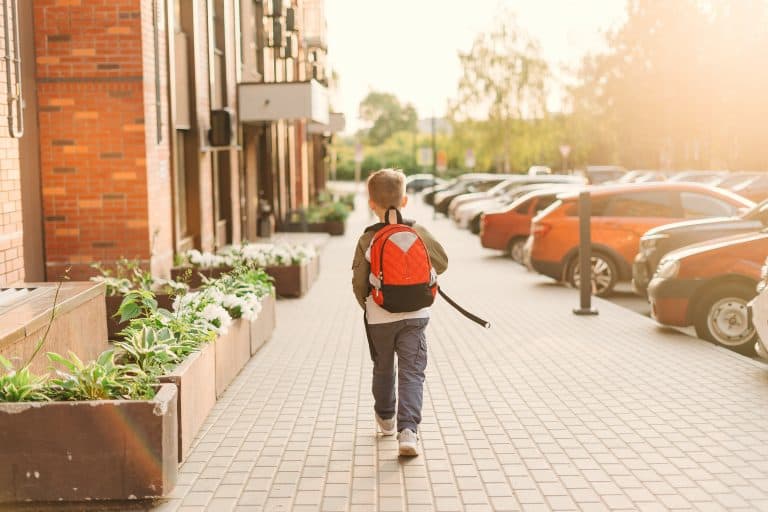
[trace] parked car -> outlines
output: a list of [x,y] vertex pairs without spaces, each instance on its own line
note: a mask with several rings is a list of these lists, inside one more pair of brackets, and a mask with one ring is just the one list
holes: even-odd
[[500,208],[509,204],[512,200],[513,192],[522,187],[533,185],[572,183],[584,183],[584,178],[576,176],[554,175],[540,175],[536,176],[515,176],[508,179],[484,193],[465,194],[454,199],[449,206],[449,216],[462,228],[467,228],[474,217],[480,215],[483,211]]
[[436,194],[445,190],[453,186],[458,183],[458,179],[454,179],[441,184],[439,184],[434,186],[428,187],[423,190],[422,198],[425,204],[433,206],[434,204],[434,199]]
[[[593,255],[593,275],[596,285],[596,295],[608,296],[619,281],[630,281],[632,274],[632,265],[638,250],[640,237],[653,227],[690,218],[707,216],[708,212],[701,209],[702,202],[713,201],[720,203],[723,211],[735,216],[742,208],[753,206],[752,202],[737,195],[717,188],[685,183],[649,183],[645,184],[611,185],[591,188],[592,198],[592,215],[591,224]],[[531,230],[534,238],[531,258],[533,267],[541,274],[578,286],[578,194],[570,193],[562,196],[550,207],[534,218]]]
[[710,170],[702,171],[696,171],[685,171],[679,172],[671,176],[667,181],[679,183],[697,183],[709,185],[714,185],[728,176],[726,171],[714,171]]
[[551,168],[547,166],[537,165],[529,167],[527,175],[531,176],[535,176],[548,175],[552,174]]
[[[510,204],[516,201],[521,197],[531,192],[541,190],[550,187],[563,187],[563,192],[567,190],[565,187],[569,187],[584,186],[585,184],[577,181],[570,183],[537,183],[525,185],[513,189],[505,194],[498,202],[498,206],[490,207],[482,207],[472,208],[468,211],[462,212],[463,218],[459,220],[460,224],[467,223],[467,228],[474,234],[480,234],[482,216],[486,213],[494,213],[500,211],[506,210]],[[575,177],[579,180],[584,180],[580,177]]]
[[761,201],[768,198],[768,173],[761,173],[760,175],[749,180],[732,187],[732,190],[737,193],[754,201]]
[[434,208],[439,213],[447,214],[449,206],[452,200],[461,195],[487,191],[507,179],[510,175],[491,175],[474,175],[474,177],[461,179],[453,186],[437,193],[434,199]]
[[700,202],[700,211],[713,217],[670,224],[651,229],[640,239],[638,253],[633,264],[633,285],[636,292],[644,297],[647,293],[647,287],[661,259],[670,251],[697,243],[714,239],[759,231],[768,225],[768,201],[754,206],[738,216],[727,216],[730,207],[725,208],[721,202],[707,199]]
[[432,174],[414,174],[406,178],[406,191],[409,193],[417,193],[423,191],[424,189],[445,183],[443,179],[436,177]]
[[523,263],[524,256],[523,248],[530,234],[531,220],[539,212],[548,207],[557,200],[558,195],[577,186],[547,185],[537,191],[530,191],[517,199],[505,208],[498,211],[483,214],[481,218],[480,240],[483,247],[503,251],[518,263]]
[[643,183],[659,181],[665,181],[667,178],[663,172],[650,170],[631,170],[618,179],[610,183],[620,184],[637,183]]
[[747,303],[757,295],[756,286],[761,276],[761,267],[768,252],[768,233],[758,233],[716,239],[679,249],[668,254],[663,258],[648,288],[653,318],[661,324],[678,327],[694,326],[698,336],[744,354],[753,354],[756,338],[755,329],[748,320]]
[[758,295],[748,304],[748,314],[750,321],[756,332],[757,337],[754,349],[758,356],[763,359],[768,360],[768,258],[761,268],[760,279],[756,290]]
[[608,166],[588,166],[584,169],[576,172],[585,177],[590,184],[603,184],[620,179],[627,171],[622,167],[618,166],[606,165]]
[[733,191],[737,187],[748,184],[750,182],[761,176],[761,173],[751,172],[732,172],[713,183],[718,187]]

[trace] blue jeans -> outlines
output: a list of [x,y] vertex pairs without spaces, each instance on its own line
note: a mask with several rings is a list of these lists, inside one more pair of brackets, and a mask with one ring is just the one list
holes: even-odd
[[[390,419],[395,415],[397,403],[397,431],[408,428],[416,432],[421,420],[421,413],[423,402],[423,388],[427,363],[427,348],[425,331],[429,318],[418,318],[383,324],[373,324],[367,326],[373,366],[372,390],[375,401],[374,410],[382,419]],[[395,353],[397,357],[397,376],[395,371]],[[397,377],[397,397],[395,391],[395,382]]]

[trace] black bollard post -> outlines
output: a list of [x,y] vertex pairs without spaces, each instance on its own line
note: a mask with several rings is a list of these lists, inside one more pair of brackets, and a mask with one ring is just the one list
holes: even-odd
[[580,308],[572,310],[574,314],[584,316],[597,315],[598,311],[592,308],[591,301],[592,294],[591,231],[591,194],[587,191],[582,191],[579,196],[579,247],[580,293]]

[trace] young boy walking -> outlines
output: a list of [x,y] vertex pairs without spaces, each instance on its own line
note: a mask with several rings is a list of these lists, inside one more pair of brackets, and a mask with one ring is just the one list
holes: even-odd
[[[367,182],[370,208],[381,222],[367,228],[357,243],[353,264],[353,290],[356,298],[365,311],[366,328],[373,366],[372,390],[375,402],[374,408],[377,424],[383,435],[392,435],[398,431],[399,455],[418,456],[418,427],[420,423],[423,400],[423,387],[427,362],[427,349],[425,331],[429,318],[429,306],[410,311],[407,305],[399,305],[384,307],[373,296],[379,297],[381,283],[371,272],[371,249],[377,232],[391,224],[398,222],[399,210],[406,206],[407,199],[404,174],[399,170],[385,169],[372,173]],[[412,221],[401,222],[412,228],[425,245],[434,274],[440,274],[447,269],[447,257],[443,248],[425,229]],[[395,372],[395,353],[397,357],[397,376]],[[408,234],[412,239],[404,243],[413,243],[413,234]],[[397,396],[395,390],[395,378],[398,383]]]

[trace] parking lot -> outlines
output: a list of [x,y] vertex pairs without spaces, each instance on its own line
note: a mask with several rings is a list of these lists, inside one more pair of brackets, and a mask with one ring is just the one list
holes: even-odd
[[589,192],[592,259],[592,292],[643,316],[650,316],[661,325],[716,344],[749,357],[759,356],[764,351],[750,318],[750,302],[764,286],[766,272],[761,272],[768,250],[768,201],[754,203],[766,194],[759,187],[751,188],[756,179],[752,174],[722,171],[691,171],[667,174],[656,171],[626,171],[616,167],[587,168],[572,174],[558,175],[535,167],[526,175],[465,174],[422,191],[424,202],[459,228],[478,235],[476,243],[508,257],[541,275],[577,288],[580,280],[579,251],[579,193]]

